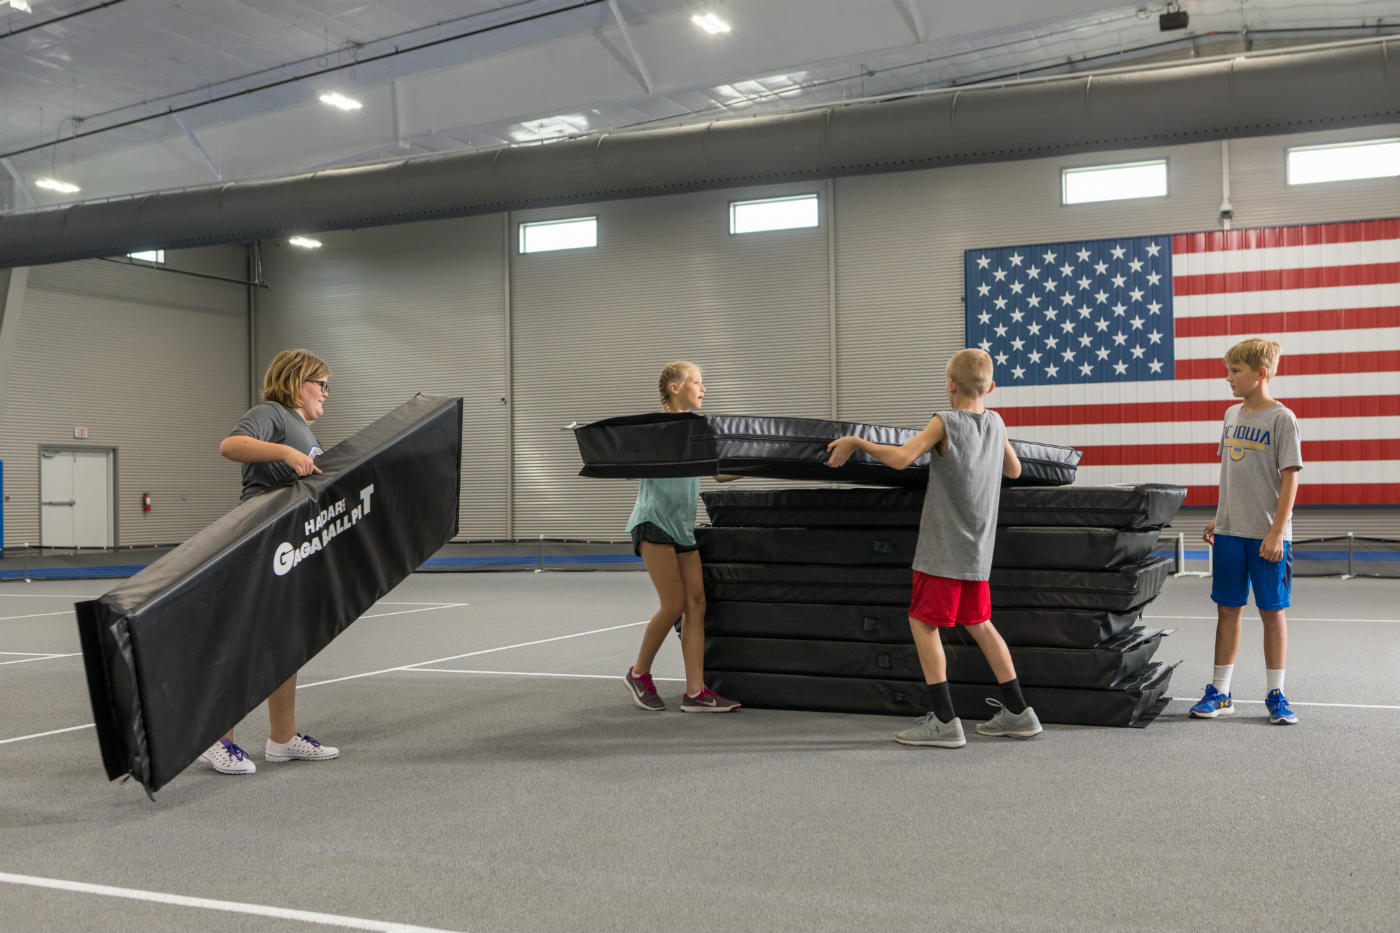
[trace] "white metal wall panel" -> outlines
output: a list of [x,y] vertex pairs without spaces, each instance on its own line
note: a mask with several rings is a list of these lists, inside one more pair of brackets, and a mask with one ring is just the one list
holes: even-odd
[[[7,388],[6,405],[0,417],[0,457],[5,463],[7,545],[39,544],[38,470],[40,445],[116,447],[116,539],[119,546],[180,542],[235,506],[239,487],[237,471],[216,452],[221,438],[242,410],[247,371],[245,289],[239,285],[97,260],[31,268]],[[242,248],[217,247],[170,256],[172,265],[235,278],[244,275]],[[151,492],[153,511],[142,512],[140,494]],[[74,439],[74,427],[87,427],[87,439]]]
[[1285,149],[1294,146],[1309,146],[1362,140],[1400,137],[1400,124],[1286,136],[1230,140],[1231,192],[1235,227],[1247,227],[1357,220],[1400,215],[1400,178],[1393,177],[1288,186],[1285,173]]
[[635,482],[581,478],[576,442],[562,425],[660,409],[656,378],[665,362],[685,358],[703,367],[706,383],[705,411],[826,417],[830,414],[827,204],[822,203],[820,227],[732,236],[727,232],[730,200],[824,191],[822,182],[737,191],[717,191],[516,213],[513,222],[597,214],[597,248],[511,256],[515,418],[515,533],[567,538],[620,539],[635,497]]
[[257,293],[257,389],[270,359],[281,349],[302,347],[326,359],[332,370],[330,394],[323,417],[313,427],[323,448],[333,445],[418,393],[464,397],[462,481],[459,521],[459,538],[506,537],[508,521],[509,408],[501,396],[508,396],[502,215],[496,215],[318,234],[323,248],[308,251],[279,242],[263,245],[264,274],[272,288]]

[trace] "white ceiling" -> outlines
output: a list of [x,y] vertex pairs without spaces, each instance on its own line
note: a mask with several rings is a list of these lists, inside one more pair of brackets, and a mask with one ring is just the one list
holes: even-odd
[[[424,154],[539,143],[550,138],[726,119],[918,90],[1305,43],[1330,42],[1400,32],[1400,4],[1387,0],[1181,0],[1191,19],[1188,30],[1160,31],[1164,1],[1118,4],[1095,0],[106,0],[30,0],[32,13],[0,12],[0,206],[14,210],[244,179],[284,176],[321,168]],[[319,94],[333,90],[362,101],[364,108],[346,114],[318,101]],[[732,25],[729,33],[707,35],[690,19],[709,11]],[[34,186],[46,175],[82,186],[78,194],[58,194]]]

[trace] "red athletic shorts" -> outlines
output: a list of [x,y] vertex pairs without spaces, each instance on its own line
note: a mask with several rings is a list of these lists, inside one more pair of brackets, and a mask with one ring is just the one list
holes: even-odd
[[973,581],[946,578],[927,574],[914,570],[910,617],[931,626],[952,627],[957,624],[971,626],[987,621],[991,614],[989,585],[987,580]]

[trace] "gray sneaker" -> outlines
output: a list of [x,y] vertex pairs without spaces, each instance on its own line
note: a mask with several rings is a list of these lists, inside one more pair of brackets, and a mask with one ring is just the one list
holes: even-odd
[[966,742],[961,720],[957,717],[946,723],[939,720],[934,713],[930,712],[918,720],[912,728],[895,733],[896,742],[907,745],[952,748],[962,747]]
[[1001,702],[989,697],[986,702],[998,710],[987,723],[980,723],[975,727],[978,734],[989,736],[1002,736],[1029,739],[1041,733],[1043,729],[1033,709],[1029,706],[1020,713],[1012,714]]
[[659,697],[650,674],[635,675],[630,667],[628,672],[624,679],[637,706],[648,711],[661,711],[665,710],[665,704]]
[[684,693],[680,706],[681,711],[689,713],[731,712],[740,708],[741,703],[722,697],[709,688],[705,687],[697,696],[691,696]]

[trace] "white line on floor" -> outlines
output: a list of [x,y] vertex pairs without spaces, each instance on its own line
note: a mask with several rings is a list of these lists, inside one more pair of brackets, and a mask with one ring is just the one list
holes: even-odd
[[519,643],[418,662],[410,664],[320,681],[297,685],[298,690],[393,672],[409,670],[424,665],[440,663],[524,647],[532,646],[618,630],[647,624],[648,619],[642,621]]
[[[420,665],[394,669],[411,672],[450,673],[458,674],[536,677],[575,678],[611,680],[622,678],[618,675],[508,671],[427,667]],[[1290,701],[1291,705],[1316,707],[1388,710],[1400,710],[1400,706],[1393,705],[1310,702]],[[657,681],[683,682],[684,678],[653,677]],[[1263,705],[1263,700],[1234,700],[1236,704],[1246,703]],[[1194,701],[1195,697],[1168,697],[1169,700]],[[436,662],[423,662],[424,665]]]
[[367,619],[431,611],[438,609],[450,609],[463,607],[469,605],[468,603],[445,603],[441,604],[425,604],[418,608],[378,613],[363,614],[359,619]]
[[70,609],[65,611],[55,612],[35,613],[23,615],[0,617],[0,621],[7,621],[48,616],[65,615],[73,615],[74,610]]
[[23,593],[10,593],[0,592],[0,598],[51,598],[71,600],[75,601],[80,600],[98,598],[101,594],[92,595],[78,594],[44,594],[27,592]]
[[9,651],[0,651],[0,655],[26,656],[47,657],[56,656],[56,653],[50,652],[31,652]]
[[0,744],[5,744],[81,730],[94,727],[94,722],[81,725],[5,739],[0,739]]
[[0,661],[0,666],[14,664],[31,662],[78,656],[82,652],[75,652],[64,654],[55,654],[5,661]]
[[[1312,702],[1289,700],[1290,705],[1295,706],[1362,709],[1393,710],[1400,710],[1400,705],[1360,704]],[[1264,700],[1251,700],[1239,699],[1232,702],[1237,705],[1241,704],[1266,705]],[[1196,702],[1194,696],[1174,697],[1169,699],[1190,702]]]
[[442,606],[446,605],[455,606],[462,606],[471,605],[468,603],[448,603],[421,601],[392,601],[382,600],[374,605],[405,605],[428,606]]
[[448,933],[441,929],[296,909],[262,905],[95,884],[58,879],[0,872],[0,882],[26,886],[152,902],[175,906],[246,914],[330,926],[387,933]]
[[[1364,622],[1394,623],[1398,620],[1392,618],[1354,618],[1350,619],[1332,618],[1317,618],[1297,617],[1289,615],[1285,618],[1289,622]],[[1217,616],[1193,616],[1145,614],[1141,619],[1148,622],[1184,620],[1197,621],[1217,621]],[[1259,616],[1246,617],[1242,620],[1248,622],[1260,622]]]
[[[541,672],[498,671],[492,670],[457,669],[415,667],[407,670],[411,672],[434,672],[464,674],[493,675],[531,677],[574,678],[613,680],[621,680],[620,675],[608,674],[588,674]],[[653,681],[666,682],[684,682],[684,678],[654,677]]]

